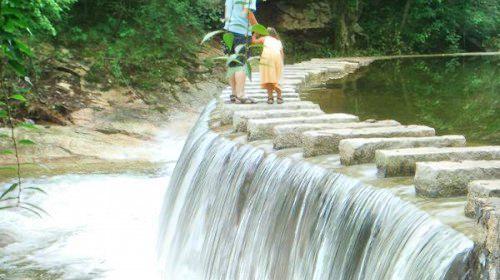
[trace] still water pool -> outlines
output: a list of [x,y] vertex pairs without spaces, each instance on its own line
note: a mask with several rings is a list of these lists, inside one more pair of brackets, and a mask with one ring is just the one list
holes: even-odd
[[462,134],[466,136],[470,144],[500,144],[500,56],[484,56],[479,57],[411,58],[376,61],[369,66],[342,79],[330,81],[324,85],[307,89],[303,96],[308,100],[320,104],[321,108],[328,113],[341,112],[348,112],[359,116],[363,119],[393,119],[405,124],[424,124],[435,128],[439,134]]

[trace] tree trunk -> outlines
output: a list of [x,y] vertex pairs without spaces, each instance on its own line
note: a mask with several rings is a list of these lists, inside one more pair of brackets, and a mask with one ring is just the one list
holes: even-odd
[[335,14],[335,18],[334,22],[335,28],[334,30],[335,34],[335,40],[334,45],[336,50],[342,53],[345,53],[351,50],[355,43],[355,36],[356,32],[353,30],[357,24],[361,10],[360,3],[356,1],[356,5],[350,5],[349,2],[351,0],[333,0],[329,3],[331,3],[332,10]]
[[342,53],[344,53],[348,51],[350,46],[350,34],[346,20],[346,16],[345,13],[341,13],[341,14],[337,16],[336,24],[335,45],[335,49],[341,52]]

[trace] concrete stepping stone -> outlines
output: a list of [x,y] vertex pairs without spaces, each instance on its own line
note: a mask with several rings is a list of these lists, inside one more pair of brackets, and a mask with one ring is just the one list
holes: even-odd
[[253,110],[249,111],[239,111],[234,113],[233,118],[233,128],[235,132],[243,132],[247,131],[247,124],[249,120],[262,119],[275,118],[298,117],[306,117],[322,115],[325,113],[319,109],[300,109],[296,110],[290,109],[285,109],[283,110],[273,110],[257,111]]
[[481,215],[484,210],[488,205],[491,198],[500,198],[500,180],[478,180],[476,181],[471,181],[468,185],[467,199],[467,203],[465,209],[465,215],[469,217],[476,218]]
[[333,129],[358,128],[371,127],[378,127],[397,126],[402,125],[398,122],[393,120],[382,120],[382,121],[343,123],[328,123],[306,124],[294,124],[282,125],[274,127],[274,133],[275,137],[273,143],[275,149],[280,149],[298,147],[302,146],[303,142],[302,137],[303,139],[302,133],[306,131]]
[[353,115],[341,113],[335,114],[326,114],[317,116],[305,117],[274,118],[255,120],[249,120],[247,125],[248,137],[248,141],[251,141],[267,139],[274,139],[274,127],[279,125],[292,124],[297,124],[301,123],[305,124],[322,123],[328,122],[329,123],[347,123],[358,122],[359,118]]
[[[245,93],[266,93],[268,92],[264,89],[260,88],[245,88]],[[289,92],[295,93],[297,92],[295,88],[287,87],[288,88],[283,88],[282,91],[284,93],[291,93]],[[222,94],[228,94],[228,95],[232,93],[232,90],[230,89],[224,89],[222,92]]]
[[308,131],[303,133],[304,154],[305,157],[310,157],[329,154],[334,154],[338,153],[339,142],[344,139],[357,138],[368,138],[391,137],[417,137],[434,136],[436,131],[432,128],[427,126],[411,125],[407,126],[375,127],[370,128],[348,129],[336,129],[313,131]]
[[[304,80],[302,79],[285,79],[281,81],[280,80],[280,85],[283,86],[292,86],[300,84],[304,82]],[[245,86],[261,86],[261,84],[260,80],[254,80],[252,81],[247,81],[245,84]]]
[[500,160],[500,146],[481,146],[479,147],[462,147],[440,148],[429,147],[388,150],[378,150],[375,154],[375,160],[379,174],[385,177],[398,176],[409,176],[414,174],[415,170],[416,162],[445,161],[479,160]]
[[282,104],[276,104],[278,103],[270,104],[224,104],[221,110],[221,123],[224,125],[230,124],[233,122],[233,118],[234,112],[241,111],[256,111],[277,110],[281,110],[288,109],[286,110],[307,109],[320,109],[319,105],[313,103],[309,101],[299,101],[297,102],[286,102]]
[[[264,90],[260,82],[256,83],[251,83],[253,84],[246,83],[245,86],[245,90]],[[285,91],[286,90],[295,90],[295,86],[293,85],[284,85],[280,84],[280,88]],[[230,91],[231,89],[232,88],[228,86],[224,88],[223,91]]]
[[[268,96],[267,93],[248,93],[247,91],[246,96],[246,97],[255,98],[266,98],[266,101]],[[282,97],[285,98],[293,97],[298,98],[299,96],[299,94],[295,92],[284,92],[283,94],[282,92]],[[223,94],[219,97],[224,98],[229,98],[230,96],[230,94]],[[276,94],[273,95],[276,96]]]
[[[256,96],[258,97],[252,97],[252,99],[258,103],[266,103],[267,105],[267,97],[260,97]],[[285,103],[292,102],[297,102],[301,101],[300,97],[288,97],[284,99]],[[230,103],[230,98],[228,97],[226,98],[221,98],[224,103]],[[249,105],[251,104],[247,104],[245,105]]]
[[428,197],[444,197],[465,195],[467,192],[467,186],[471,181],[478,180],[500,179],[500,161],[486,161],[465,161],[457,162],[449,161],[427,162],[418,162],[416,165],[416,171],[414,181],[415,187],[417,194]]
[[426,147],[460,147],[465,146],[466,140],[464,136],[458,135],[448,135],[444,136],[424,137],[407,137],[385,138],[365,138],[345,139],[340,141],[339,146],[340,159],[342,164],[347,165],[353,165],[373,162],[375,157],[375,152],[378,150],[383,150],[409,148]]

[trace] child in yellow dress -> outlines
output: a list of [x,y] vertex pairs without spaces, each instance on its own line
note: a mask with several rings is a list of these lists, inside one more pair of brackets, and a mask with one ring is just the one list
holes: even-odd
[[282,91],[279,85],[279,83],[282,76],[284,61],[284,52],[282,43],[276,30],[270,27],[266,29],[270,35],[258,38],[253,37],[252,40],[254,44],[263,44],[263,51],[261,56],[259,69],[262,88],[266,89],[268,94],[268,104],[273,104],[274,102],[273,92],[276,91],[277,95],[277,104],[283,104]]

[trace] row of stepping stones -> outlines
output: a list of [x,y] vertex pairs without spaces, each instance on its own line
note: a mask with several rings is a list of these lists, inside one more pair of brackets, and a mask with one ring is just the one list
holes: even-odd
[[[420,195],[430,197],[440,197],[464,195],[469,193],[469,202],[466,212],[468,216],[476,216],[471,209],[478,209],[478,205],[485,205],[484,200],[494,200],[500,198],[500,161],[500,146],[488,146],[466,147],[466,138],[461,135],[447,135],[437,136],[434,128],[421,125],[403,125],[394,120],[370,120],[360,121],[357,116],[341,113],[325,114],[316,103],[301,101],[298,89],[306,85],[311,78],[320,74],[339,74],[352,72],[362,66],[363,62],[352,62],[321,59],[314,59],[310,61],[286,66],[284,70],[283,88],[284,104],[266,105],[267,94],[260,86],[258,73],[254,73],[251,81],[247,79],[246,94],[259,102],[255,104],[229,104],[230,88],[226,88],[220,96],[224,104],[221,113],[221,123],[227,125],[232,125],[234,132],[245,132],[249,141],[272,139],[274,149],[302,148],[304,157],[312,157],[331,154],[339,154],[341,163],[347,165],[375,163],[379,173],[382,177],[405,176],[414,176],[415,191]],[[483,188],[477,187],[476,180],[481,180],[481,186],[488,186]]]

